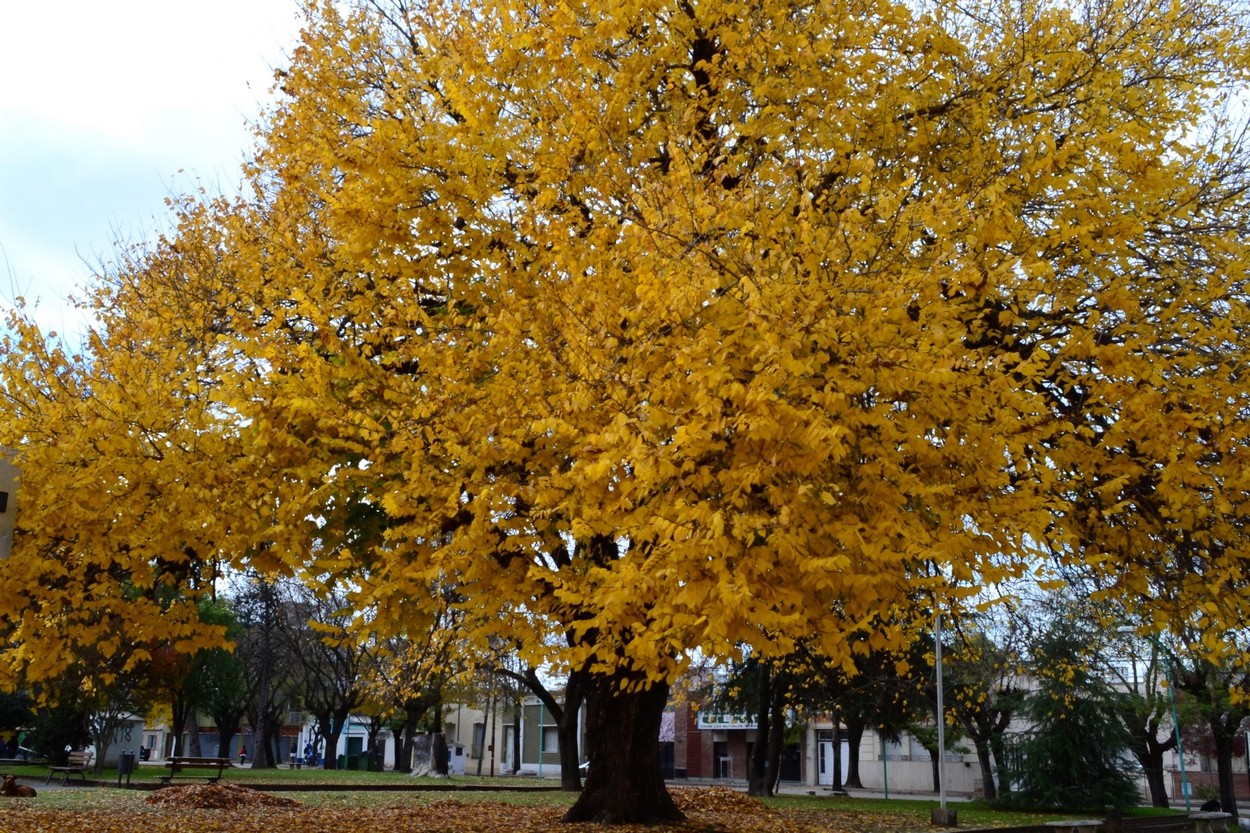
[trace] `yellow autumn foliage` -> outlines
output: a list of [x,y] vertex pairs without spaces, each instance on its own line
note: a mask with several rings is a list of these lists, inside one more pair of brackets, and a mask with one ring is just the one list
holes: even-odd
[[[115,603],[122,585],[204,587],[217,563],[346,575],[385,624],[390,602],[457,587],[466,635],[515,639],[528,659],[612,675],[629,684],[673,679],[691,650],[788,652],[798,639],[845,663],[855,636],[897,646],[914,599],[958,595],[1056,563],[1098,572],[1113,592],[1159,596],[1181,610],[1218,581],[1243,588],[1246,475],[1245,145],[1219,107],[1245,81],[1247,36],[1233,6],[1208,0],[1097,2],[836,0],[378,3],[315,3],[237,201],[180,202],[177,232],[121,266],[97,297],[104,323],[81,360],[56,354],[18,318],[5,345],[3,388],[12,408],[0,444],[20,449],[26,479],[18,551],[0,573],[0,600],[18,650],[36,653],[51,618]],[[318,524],[347,501],[385,511],[378,535],[320,550]],[[170,612],[117,607],[135,629],[195,628],[180,605]],[[1244,622],[1237,593],[1221,594],[1204,614]]]

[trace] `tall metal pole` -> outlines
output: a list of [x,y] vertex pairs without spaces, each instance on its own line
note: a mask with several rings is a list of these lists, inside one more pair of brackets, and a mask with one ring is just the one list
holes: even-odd
[[[885,737],[883,732],[881,739],[883,770],[883,781],[884,799],[889,800],[888,765],[888,751]],[[834,753],[840,756],[840,748]]]
[[1170,663],[1165,662],[1165,671],[1168,683],[1168,689],[1178,756],[1181,774],[1181,783],[1187,811],[1191,811],[1190,786],[1188,781],[1181,738],[1181,733],[1176,706]]
[[942,650],[942,634],[941,615],[940,610],[936,614],[935,641],[936,691],[937,717],[938,765],[939,800],[941,809],[945,810],[947,806],[945,780],[945,747],[943,673]]

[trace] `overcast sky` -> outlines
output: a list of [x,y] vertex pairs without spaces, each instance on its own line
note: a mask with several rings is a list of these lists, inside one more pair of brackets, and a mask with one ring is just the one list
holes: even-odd
[[8,306],[15,294],[39,300],[36,317],[44,328],[72,332],[83,327],[63,302],[89,279],[100,259],[109,260],[116,240],[135,241],[148,238],[167,221],[163,199],[205,184],[212,192],[233,191],[239,180],[239,166],[252,142],[249,126],[269,100],[274,68],[284,66],[299,37],[299,8],[295,0],[0,0],[0,306]]

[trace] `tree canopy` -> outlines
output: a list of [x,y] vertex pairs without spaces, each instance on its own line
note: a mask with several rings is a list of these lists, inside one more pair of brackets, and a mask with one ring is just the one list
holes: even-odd
[[[203,588],[218,563],[346,579],[376,628],[400,630],[414,600],[455,589],[465,635],[515,642],[523,659],[592,673],[589,725],[642,733],[591,746],[588,789],[569,817],[624,821],[677,815],[652,768],[651,713],[690,652],[786,654],[801,640],[851,669],[853,653],[903,646],[933,601],[1056,565],[1101,573],[1111,589],[1201,607],[1212,623],[1240,621],[1246,593],[1209,593],[1211,582],[1243,588],[1247,474],[1244,363],[1247,216],[1244,136],[1221,114],[1250,67],[1240,7],[1225,2],[981,2],[632,0],[611,4],[361,0],[307,5],[307,25],[246,169],[243,197],[176,201],[177,230],[122,259],[93,296],[102,323],[76,358],[14,315],[4,344],[2,445],[17,450],[24,475],[17,544],[0,577],[0,602],[12,630],[11,667],[57,663],[52,633],[91,639],[148,628],[185,630],[187,648],[220,636],[146,590],[163,583]],[[127,628],[97,623],[82,611],[106,606]],[[1159,567],[1174,563],[1201,568],[1199,580]]]

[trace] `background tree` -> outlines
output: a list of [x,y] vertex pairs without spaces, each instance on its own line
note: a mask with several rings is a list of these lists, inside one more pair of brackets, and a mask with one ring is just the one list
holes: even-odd
[[781,662],[747,653],[741,660],[730,663],[724,681],[715,688],[709,705],[714,711],[754,718],[755,734],[748,761],[747,786],[749,795],[770,796],[775,794],[784,742],[785,715],[792,702],[794,675]]
[[1217,771],[1221,809],[1237,816],[1234,754],[1241,740],[1245,722],[1250,715],[1250,704],[1235,695],[1250,691],[1250,674],[1246,670],[1217,665],[1204,658],[1191,657],[1187,666],[1177,669],[1176,681],[1179,689],[1189,695],[1191,706],[1209,730]]
[[45,682],[42,686],[58,686],[60,691],[39,693],[35,699],[40,705],[36,707],[27,743],[42,759],[59,764],[65,763],[67,756],[66,749],[82,749],[87,747],[91,740],[87,727],[87,705],[76,696],[79,680],[67,678],[61,680]]
[[1126,623],[1099,641],[1093,670],[1114,686],[1117,691],[1110,704],[1129,738],[1129,750],[1142,768],[1152,806],[1169,807],[1164,767],[1165,755],[1178,747],[1172,708],[1176,691],[1167,684],[1168,673],[1163,662],[1167,661],[1156,638],[1144,639],[1132,632],[1127,619],[1122,619]]
[[[168,703],[174,744],[171,755],[205,755],[201,748],[198,713],[207,706],[220,704],[214,696],[220,693],[216,688],[222,681],[220,677],[222,648],[201,648],[191,652],[180,652],[171,640],[157,641],[152,650],[151,666],[148,674],[153,684],[152,699]],[[233,616],[228,607],[209,597],[202,597],[199,601],[201,619],[207,623],[225,628],[226,636],[230,639]],[[183,748],[183,733],[189,737],[189,748]]]
[[1115,702],[1121,695],[1110,683],[1091,671],[1088,656],[1089,646],[1097,643],[1096,625],[1069,618],[1057,618],[1050,624],[1035,647],[1031,666],[1040,686],[1026,698],[1021,714],[1030,721],[1030,728],[1017,743],[1019,765],[1009,775],[1021,785],[1013,799],[1030,806],[1098,810],[1105,807],[1124,809],[1135,806],[1141,798],[1135,783],[1126,771],[1126,755],[1132,741],[1116,715]]
[[234,600],[241,628],[235,649],[242,661],[247,687],[247,719],[252,731],[252,748],[247,750],[253,769],[272,768],[284,760],[279,745],[282,730],[291,702],[298,702],[298,660],[290,654],[281,630],[283,617],[290,614],[285,609],[277,578],[254,574],[246,577]]
[[[34,702],[29,692],[22,690],[10,692],[0,690],[0,729],[13,730],[11,736],[7,731],[4,736],[5,743],[10,743],[11,738],[18,738],[18,730],[24,730],[32,725],[35,717]],[[9,748],[10,757],[20,757],[17,749]]]
[[366,693],[365,668],[370,647],[359,639],[360,629],[355,626],[355,616],[344,593],[332,586],[315,587],[299,582],[285,582],[280,586],[281,610],[277,623],[284,642],[284,654],[294,660],[298,667],[296,672],[304,706],[316,719],[319,735],[324,743],[325,769],[338,767],[338,741],[349,717],[364,700]]
[[411,598],[394,601],[385,613],[386,619],[377,618],[359,623],[366,630],[358,635],[366,651],[369,670],[365,677],[367,696],[389,705],[399,721],[391,724],[396,739],[395,767],[397,771],[412,772],[416,736],[427,713],[442,701],[442,692],[452,678],[463,671],[467,660],[466,647],[458,628],[459,614],[449,603],[451,595],[430,590],[426,600]]
[[1026,690],[1022,677],[1023,660],[1012,640],[1005,639],[999,645],[990,633],[976,628],[970,621],[965,628],[957,629],[958,639],[945,659],[944,676],[948,683],[950,696],[946,703],[964,735],[973,743],[980,767],[983,793],[987,800],[996,799],[1009,785],[1009,776],[1006,771],[1007,757],[1005,738],[1024,702]]
[[247,669],[245,663],[246,648],[239,650],[237,646],[243,632],[235,609],[228,600],[222,599],[214,605],[209,615],[225,627],[226,645],[205,650],[197,656],[200,667],[197,676],[202,710],[212,719],[217,731],[216,757],[230,757],[232,741],[239,733],[248,710],[249,693]]
[[[554,690],[547,678],[535,666],[516,667],[497,661],[493,664],[499,675],[510,680],[539,700],[543,707],[555,722],[557,729],[557,742],[560,761],[561,789],[575,793],[581,789],[581,708],[585,701],[588,674],[584,671],[571,671],[563,679],[563,690]],[[517,690],[516,698],[518,721],[520,716],[521,690]]]
[[92,765],[97,776],[102,772],[110,750],[121,737],[123,728],[127,728],[136,720],[142,721],[152,702],[152,681],[147,675],[152,668],[146,667],[136,671],[117,670],[125,664],[121,657],[108,658],[90,651],[84,651],[77,696],[85,716],[86,728],[95,752]]

